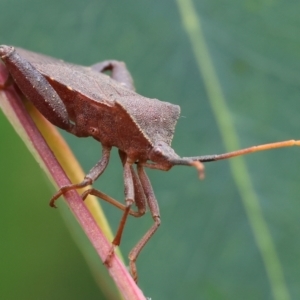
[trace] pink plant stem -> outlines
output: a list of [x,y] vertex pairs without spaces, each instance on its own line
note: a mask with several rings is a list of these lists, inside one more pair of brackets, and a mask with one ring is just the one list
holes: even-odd
[[[9,105],[13,111],[33,146],[48,171],[58,187],[70,184],[70,181],[58,162],[42,136],[26,110],[22,101],[14,88],[11,85],[9,88],[5,88],[2,92],[5,96],[1,101],[1,105]],[[77,220],[93,245],[102,261],[104,261],[111,247],[111,243],[107,241],[105,236],[97,225],[81,198],[76,191],[69,191],[64,196],[67,203]],[[115,255],[111,259],[111,264],[108,270],[110,274],[121,293],[124,298],[129,300],[142,299],[146,299],[142,292],[137,286],[128,272],[126,268],[117,256]],[[5,67],[0,63],[0,88],[7,79],[7,73]],[[7,103],[3,103],[3,101],[7,101]]]

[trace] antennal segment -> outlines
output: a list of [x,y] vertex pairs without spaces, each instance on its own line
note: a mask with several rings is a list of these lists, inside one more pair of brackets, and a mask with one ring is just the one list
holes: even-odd
[[226,153],[222,154],[208,155],[192,157],[184,157],[180,160],[177,161],[180,163],[174,163],[177,164],[186,165],[189,163],[183,163],[186,161],[191,161],[208,162],[215,161],[232,158],[233,157],[240,156],[256,152],[274,149],[288,147],[296,146],[300,146],[300,140],[287,140],[289,141],[284,141],[272,143],[264,144],[243,149]]

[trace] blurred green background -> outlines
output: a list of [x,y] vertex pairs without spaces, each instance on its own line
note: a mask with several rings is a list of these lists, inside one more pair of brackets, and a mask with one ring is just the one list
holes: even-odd
[[[300,299],[300,233],[299,172],[300,150],[295,147],[250,155],[245,158],[255,192],[259,196],[260,205],[279,259],[281,269],[284,278],[281,282],[288,295],[274,297],[263,260],[246,215],[244,206],[226,161],[206,164],[206,179],[200,182],[193,168],[177,167],[168,172],[148,170],[160,206],[162,225],[141,254],[138,261],[139,284],[147,297],[159,299]],[[176,1],[80,1],[0,0],[0,43],[18,46],[84,65],[111,58],[125,61],[133,75],[138,93],[182,106],[182,113],[177,126],[173,146],[177,153],[184,156],[221,153],[225,150],[192,49],[188,36],[183,27]],[[201,20],[206,41],[220,83],[242,146],[245,147],[261,143],[300,138],[298,116],[300,109],[299,95],[300,71],[300,1],[240,1],[198,0],[193,2]],[[49,209],[48,202],[54,190],[1,112],[0,114],[0,176],[1,198],[0,227],[0,299],[107,299],[98,288],[83,257],[62,220],[59,210]],[[96,187],[122,201],[123,197],[122,169],[115,149],[107,172],[95,183]],[[64,134],[86,172],[100,159],[100,145],[92,139],[81,139]],[[152,224],[150,214],[140,219],[130,219],[123,238],[121,249],[125,258],[133,246]],[[103,205],[114,232],[122,215],[114,207]]]

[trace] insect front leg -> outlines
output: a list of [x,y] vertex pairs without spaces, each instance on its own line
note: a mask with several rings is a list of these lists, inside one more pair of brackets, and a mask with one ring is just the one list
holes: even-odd
[[[130,168],[134,186],[134,201],[136,206],[138,210],[137,211],[130,209],[129,211],[129,215],[131,215],[135,217],[140,217],[144,215],[146,211],[146,200],[143,188],[139,179],[132,165],[131,164]],[[126,205],[123,204],[113,198],[98,190],[92,188],[92,189],[87,190],[81,195],[84,201],[88,195],[92,195],[97,197],[107,202],[124,211],[126,210]],[[119,150],[119,154],[123,165],[124,166],[126,162],[127,156],[125,153]]]
[[50,201],[50,205],[51,207],[55,207],[55,206],[54,202],[62,195],[67,192],[74,189],[83,188],[91,184],[103,173],[106,168],[108,164],[111,150],[111,147],[109,147],[103,146],[102,153],[102,157],[100,161],[92,168],[84,178],[83,181],[77,184],[73,184],[61,187],[59,191],[52,197]]
[[159,227],[161,222],[160,217],[159,207],[152,187],[149,179],[143,168],[142,164],[138,164],[137,169],[138,167],[138,175],[145,193],[147,201],[154,223],[150,229],[146,233],[132,250],[129,254],[129,261],[130,271],[135,282],[137,282],[138,277],[137,273],[136,262],[138,256],[143,248]]
[[123,62],[114,60],[108,60],[92,65],[91,68],[99,72],[111,71],[111,78],[112,78],[125,86],[129,89],[134,91],[135,89],[132,77],[126,66],[127,65]]

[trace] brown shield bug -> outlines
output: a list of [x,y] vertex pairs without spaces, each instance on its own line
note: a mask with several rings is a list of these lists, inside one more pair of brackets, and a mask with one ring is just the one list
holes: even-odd
[[[109,161],[110,152],[112,147],[118,148],[123,167],[123,173],[125,189],[125,205],[99,191],[91,189],[82,194],[84,200],[88,194],[93,194],[123,210],[123,215],[106,261],[107,265],[115,247],[120,244],[122,234],[128,215],[139,217],[144,214],[148,205],[154,221],[153,225],[132,250],[129,255],[130,268],[133,278],[137,281],[136,259],[142,249],[160,225],[160,216],[158,204],[150,182],[145,172],[144,167],[166,171],[176,165],[196,166],[201,176],[203,170],[202,163],[230,158],[236,156],[269,149],[296,145],[300,146],[300,141],[292,140],[256,146],[224,154],[189,157],[179,157],[171,147],[175,126],[180,114],[180,107],[169,103],[147,98],[137,94],[134,90],[132,78],[124,63],[116,61],[106,61],[87,67],[71,64],[46,56],[21,49],[3,45],[0,49],[0,56],[15,82],[22,92],[51,123],[79,137],[92,137],[101,143],[103,148],[102,158],[88,173],[82,182],[62,187],[52,198],[50,204],[53,208],[55,200],[68,191],[90,185],[103,173]],[[102,73],[107,70],[111,70],[111,77]],[[137,211],[130,209],[134,203],[137,207]]]

